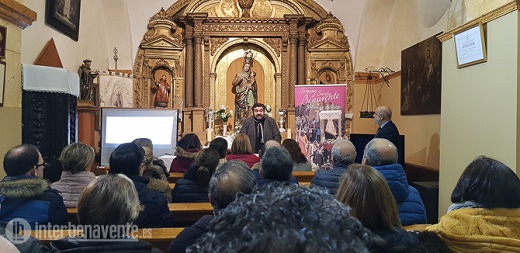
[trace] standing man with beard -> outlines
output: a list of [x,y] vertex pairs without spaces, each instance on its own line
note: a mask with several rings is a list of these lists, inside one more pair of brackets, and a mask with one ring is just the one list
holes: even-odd
[[269,140],[274,140],[281,143],[281,136],[277,125],[274,119],[269,117],[265,115],[265,105],[261,103],[255,103],[252,108],[253,112],[253,116],[245,119],[240,130],[241,133],[247,134],[250,140],[253,147],[255,153],[257,153],[264,144],[266,142]]

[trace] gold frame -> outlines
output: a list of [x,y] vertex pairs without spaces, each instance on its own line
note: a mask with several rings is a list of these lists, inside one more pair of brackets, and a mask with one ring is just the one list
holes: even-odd
[[[459,69],[465,67],[485,62],[487,61],[487,56],[485,40],[484,26],[480,23],[478,24],[467,28],[453,35],[454,40],[456,57],[457,61],[457,65]],[[464,57],[459,53],[464,49],[462,48],[467,48],[471,53],[476,54],[475,59],[471,59],[467,61],[463,61],[462,57]],[[480,43],[480,45],[476,44],[473,48],[472,46],[475,43]],[[464,39],[464,42],[460,41]]]

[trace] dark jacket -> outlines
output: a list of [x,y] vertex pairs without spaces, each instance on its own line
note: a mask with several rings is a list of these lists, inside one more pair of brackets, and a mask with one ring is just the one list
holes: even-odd
[[137,239],[123,239],[120,241],[116,241],[104,242],[96,240],[91,241],[85,240],[78,240],[78,238],[72,237],[67,237],[52,242],[50,243],[52,248],[55,252],[78,253],[88,252],[103,253],[110,253],[114,252],[127,253],[125,252],[134,253],[138,253],[161,252],[160,250],[153,248],[149,242],[136,240]]
[[172,217],[169,210],[167,201],[164,195],[157,191],[147,188],[147,184],[149,183],[149,180],[141,176],[132,175],[134,176],[128,176],[133,182],[136,188],[140,202],[144,206],[144,210],[139,213],[138,219],[133,223],[141,228],[160,227],[168,227],[172,225]]
[[401,222],[404,225],[422,224],[427,222],[425,207],[417,190],[408,184],[403,167],[399,164],[389,164],[391,165],[377,166],[373,166],[377,170],[385,177],[397,203]]
[[205,215],[198,220],[194,225],[186,227],[169,245],[168,249],[168,253],[184,253],[189,246],[195,243],[198,238],[207,232],[209,224],[213,219],[215,217],[212,215]]
[[311,181],[311,185],[316,186],[326,187],[330,194],[335,195],[337,191],[339,180],[341,176],[347,169],[350,164],[335,163],[332,169],[330,170],[318,169],[315,173],[315,175]]
[[372,242],[368,247],[371,253],[443,253],[447,253],[451,252],[443,240],[433,232],[418,232],[414,231],[408,232],[400,228],[398,231],[390,232],[392,231],[372,231],[376,234],[371,237]]
[[172,192],[172,202],[175,203],[205,202],[209,202],[208,195],[208,187],[201,187],[197,181],[197,177],[196,172],[198,168],[194,163],[184,175],[184,178],[180,179],[176,182],[175,186]]
[[260,158],[257,155],[253,154],[230,154],[226,156],[226,160],[228,161],[233,160],[240,160],[246,163],[249,168],[252,168],[254,164],[260,162]]
[[382,128],[378,129],[377,134],[376,132],[375,138],[381,138],[386,139],[390,141],[395,145],[397,146],[400,144],[398,143],[399,137],[399,132],[396,126],[392,121],[388,121]]
[[[270,117],[266,116],[263,126],[264,132],[264,143],[270,140],[274,140],[281,143],[281,135],[278,127],[274,119]],[[254,151],[257,153],[260,148],[255,145],[256,141],[256,128],[253,116],[243,120],[242,126],[239,132],[247,134],[249,138]]]
[[414,234],[410,233],[405,230],[397,227],[393,230],[381,229],[376,230],[372,230],[375,234],[382,238],[384,242],[385,248],[389,249],[393,249],[397,250],[398,249],[403,251],[410,248],[414,248],[419,245],[419,241]]
[[15,218],[24,218],[33,228],[36,222],[46,226],[48,222],[54,225],[66,225],[67,221],[67,212],[62,197],[58,191],[49,188],[49,184],[46,180],[31,176],[23,175],[21,176],[6,176],[0,183],[0,222],[8,222]]
[[200,150],[199,149],[195,149],[185,150],[180,147],[176,147],[175,153],[176,157],[174,158],[170,167],[170,172],[172,172],[185,173],[193,162],[193,161]]
[[255,176],[257,184],[258,189],[259,188],[267,184],[272,184],[270,183],[277,182],[286,183],[289,185],[295,184],[298,185],[298,183],[297,178],[293,176],[292,178],[287,181],[281,181],[269,179],[266,179],[261,176],[258,169],[254,169],[252,170]]

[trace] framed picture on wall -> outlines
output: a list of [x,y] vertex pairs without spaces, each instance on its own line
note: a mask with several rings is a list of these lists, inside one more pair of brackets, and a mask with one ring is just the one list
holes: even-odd
[[435,35],[402,51],[401,56],[401,115],[412,115],[435,114],[441,114],[441,108],[442,52],[442,44]]
[[454,39],[456,51],[458,68],[461,68],[480,63],[487,61],[487,57],[485,44],[484,31],[483,26],[479,24],[475,26],[454,35]]
[[0,26],[0,59],[4,59],[5,58],[6,48],[6,40],[7,28],[3,26]]
[[46,0],[46,23],[76,41],[78,41],[79,28],[80,14],[81,0]]
[[6,67],[6,63],[0,61],[0,106],[1,108],[4,104],[5,90],[5,77]]

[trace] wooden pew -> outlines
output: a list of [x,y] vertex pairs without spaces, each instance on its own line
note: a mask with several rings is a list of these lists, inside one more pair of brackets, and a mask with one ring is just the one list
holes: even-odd
[[315,172],[313,171],[294,171],[293,174],[293,176],[297,178],[297,179],[301,186],[302,184],[303,183],[310,183],[312,180],[315,174]]
[[[208,202],[201,203],[169,203],[168,206],[170,211],[173,215],[173,219],[174,223],[184,223],[188,224],[196,221],[205,215],[209,215],[213,214],[213,209],[212,205]],[[73,224],[77,224],[77,208],[67,208],[68,220]]]
[[[178,236],[180,232],[182,232],[184,228],[178,227],[174,227],[172,228],[146,228],[138,229],[137,232],[131,234],[134,238],[152,243],[151,244],[155,247],[160,249],[165,252],[167,251],[167,248],[170,242]],[[31,230],[31,236],[35,237],[47,245],[52,241],[63,238],[67,236],[73,237],[84,234],[79,230]]]
[[168,178],[168,181],[171,183],[176,183],[176,181],[182,178],[183,178],[184,174],[185,173],[174,173],[172,172]]

